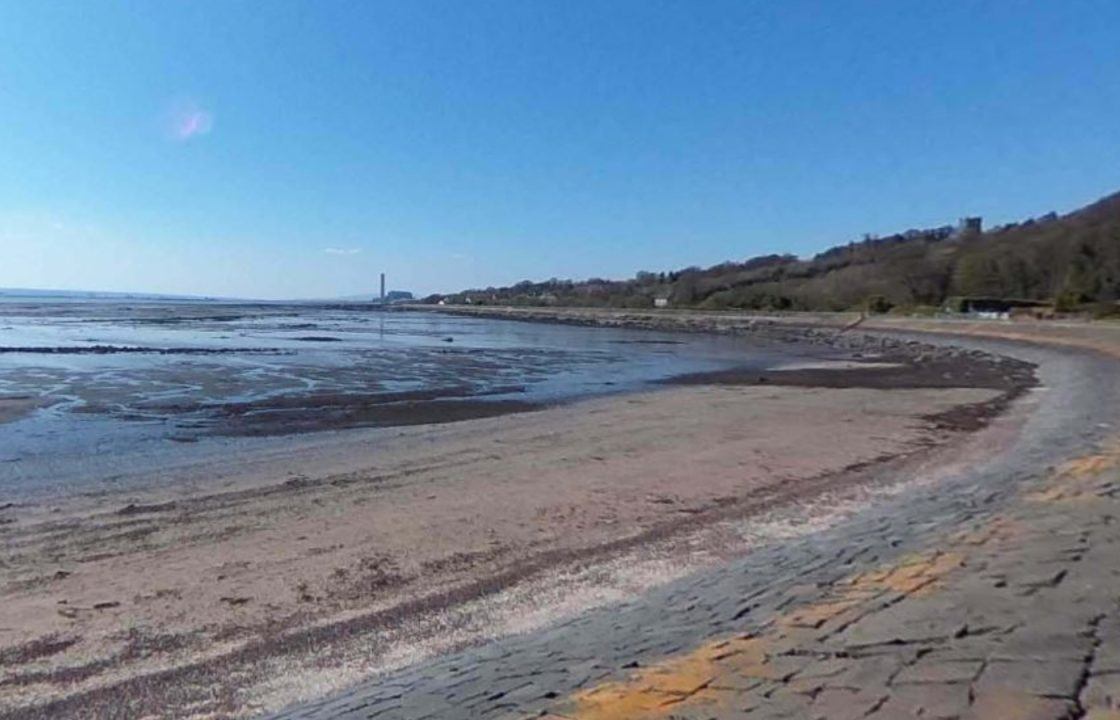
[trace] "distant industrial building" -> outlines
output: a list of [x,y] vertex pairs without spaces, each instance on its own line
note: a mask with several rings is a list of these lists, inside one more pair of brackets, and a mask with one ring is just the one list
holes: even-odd
[[380,304],[387,304],[410,301],[414,299],[413,293],[408,291],[396,290],[386,291],[386,273],[380,273],[380,287],[379,296],[373,299],[372,302]]

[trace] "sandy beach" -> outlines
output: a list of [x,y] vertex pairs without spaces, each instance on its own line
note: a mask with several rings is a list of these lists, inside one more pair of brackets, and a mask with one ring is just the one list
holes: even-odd
[[742,552],[757,540],[802,531],[846,502],[863,502],[869,489],[913,478],[945,461],[1031,383],[1029,366],[977,362],[946,354],[916,362],[849,362],[782,369],[683,377],[659,390],[594,399],[512,415],[395,429],[372,445],[366,434],[334,442],[331,457],[277,478],[283,457],[270,458],[270,473],[249,483],[223,482],[221,475],[237,476],[249,458],[229,458],[228,466],[190,492],[161,490],[103,495],[71,505],[11,506],[0,510],[5,549],[0,576],[0,708],[16,717],[42,717],[105,696],[149,697],[165,717],[245,717],[346,686],[373,673],[503,633],[522,631],[647,588]]

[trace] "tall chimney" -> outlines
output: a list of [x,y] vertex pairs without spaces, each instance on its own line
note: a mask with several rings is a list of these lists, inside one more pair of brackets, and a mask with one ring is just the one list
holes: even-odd
[[386,296],[385,285],[385,274],[383,271],[380,275],[380,299],[382,304],[384,304]]

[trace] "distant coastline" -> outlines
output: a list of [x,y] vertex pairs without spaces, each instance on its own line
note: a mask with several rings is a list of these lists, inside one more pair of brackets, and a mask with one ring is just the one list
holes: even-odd
[[26,288],[0,288],[0,301],[9,300],[58,300],[65,301],[84,300],[100,300],[104,301],[123,300],[193,302],[227,302],[233,299],[208,296],[198,296],[132,292],[69,290]]

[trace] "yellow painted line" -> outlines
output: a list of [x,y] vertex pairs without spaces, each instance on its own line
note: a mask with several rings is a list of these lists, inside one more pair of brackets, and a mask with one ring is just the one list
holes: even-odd
[[1120,469],[1120,441],[1114,439],[1098,452],[1073,459],[1060,466],[1049,486],[1028,494],[1028,499],[1035,502],[1079,502],[1090,501],[1096,498],[1096,484],[1103,474]]
[[683,702],[712,701],[715,695],[707,689],[725,672],[724,665],[731,658],[736,658],[735,666],[746,666],[751,663],[761,664],[765,657],[762,640],[758,638],[735,638],[711,643],[682,656],[637,672],[624,681],[607,683],[580,693],[574,697],[575,710],[563,715],[584,720],[626,720],[663,717],[669,714]]
[[637,671],[624,680],[606,683],[576,694],[558,711],[562,717],[578,720],[651,720],[668,717],[685,706],[717,710],[723,703],[743,699],[743,691],[729,691],[729,687],[739,687],[753,679],[761,681],[780,681],[785,679],[785,670],[771,660],[777,655],[775,641],[798,629],[815,628],[849,611],[857,611],[864,604],[888,591],[917,595],[934,591],[948,573],[961,566],[963,558],[958,552],[938,552],[907,556],[890,565],[855,575],[835,585],[825,598],[778,616],[762,635],[739,636],[708,643],[690,652]]
[[[787,649],[789,639],[814,630],[847,613],[855,614],[888,591],[917,597],[935,592],[945,583],[948,575],[963,565],[969,548],[1014,542],[1024,532],[1021,522],[997,515],[980,528],[947,536],[947,545],[955,550],[909,555],[881,567],[856,574],[833,585],[822,599],[778,615],[758,636],[745,635],[711,642],[687,653],[634,672],[624,680],[605,683],[572,696],[557,711],[560,717],[575,720],[655,720],[667,718],[685,707],[711,709],[716,716],[723,703],[749,701],[751,681],[783,681],[782,669],[771,660],[779,654],[778,640]],[[1096,453],[1071,460],[1056,471],[1052,486],[1027,497],[1036,501],[1069,500],[1087,492],[1101,474],[1120,467],[1120,439]],[[1120,720],[1120,712],[1093,710],[1086,720]]]

